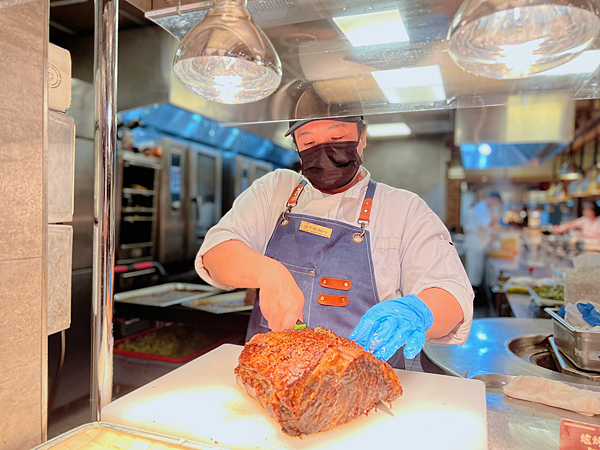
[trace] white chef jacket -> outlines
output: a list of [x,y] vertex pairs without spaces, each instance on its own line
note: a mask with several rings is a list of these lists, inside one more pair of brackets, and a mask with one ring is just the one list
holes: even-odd
[[577,226],[580,230],[581,234],[588,238],[600,238],[600,217],[597,217],[594,221],[585,216],[583,216],[575,220]]
[[466,270],[470,283],[474,286],[480,286],[484,280],[487,250],[492,240],[492,219],[490,209],[485,200],[481,200],[469,211],[465,222],[464,229],[466,236],[465,242]]
[[477,233],[485,235],[489,235],[491,230],[492,219],[490,210],[485,200],[481,200],[476,203],[470,212],[469,210],[464,228],[466,233]]
[[[420,197],[413,193],[378,183],[374,198],[368,230],[370,234],[371,250],[378,293],[381,301],[399,298],[411,294],[417,294],[428,288],[437,287],[444,289],[454,296],[462,308],[464,319],[448,336],[427,341],[442,344],[461,344],[466,341],[471,327],[473,307],[473,292],[471,286],[445,226]],[[214,286],[228,290],[234,287],[219,285],[203,267],[202,256],[216,245],[229,240],[240,240],[263,255],[280,215],[286,208],[286,204],[292,192],[303,178],[300,174],[287,170],[279,169],[264,176],[256,181],[236,199],[231,210],[207,234],[196,259],[196,270],[205,281]],[[331,195],[323,193],[308,183],[292,212],[334,220],[356,226],[370,176],[366,169],[361,168],[363,179],[345,192]]]

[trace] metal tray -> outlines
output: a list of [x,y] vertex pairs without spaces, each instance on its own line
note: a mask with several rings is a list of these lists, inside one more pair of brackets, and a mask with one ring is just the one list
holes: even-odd
[[192,301],[206,297],[212,296],[223,291],[211,286],[186,283],[169,283],[120,293],[114,295],[114,301],[119,302],[142,305],[160,307],[166,307]]
[[555,312],[559,309],[553,308],[545,308],[545,310],[551,317],[553,321],[554,340],[559,350],[579,369],[591,371],[600,371],[600,332],[586,331],[578,331],[569,324]]
[[[117,448],[125,450],[153,447],[166,448],[173,450],[191,449],[196,450],[207,450],[224,449],[221,447],[204,444],[127,427],[101,422],[95,422],[83,425],[66,432],[34,448],[33,450],[67,450],[73,448],[84,450],[95,450],[102,449],[113,450]],[[111,439],[110,433],[116,435]],[[101,436],[102,432],[106,435]]]
[[537,294],[531,285],[527,285],[527,288],[535,304],[539,307],[545,307],[560,306],[564,304],[564,299],[562,300],[546,299],[548,298],[541,297]]
[[244,311],[252,310],[254,306],[253,304],[249,305],[245,304],[246,291],[236,291],[202,298],[187,302],[182,305],[183,306],[216,314],[220,314]]
[[553,336],[549,336],[548,340],[551,350],[551,354],[559,371],[564,374],[587,379],[597,382],[600,382],[600,373],[598,372],[584,371],[578,368],[567,358],[563,354],[557,347]]

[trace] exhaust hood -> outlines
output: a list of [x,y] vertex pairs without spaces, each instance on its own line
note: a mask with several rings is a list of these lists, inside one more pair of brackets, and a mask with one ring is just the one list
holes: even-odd
[[549,146],[554,147],[554,151],[546,155],[544,160],[562,150],[574,139],[575,115],[575,104],[570,91],[557,91],[544,93],[508,95],[505,104],[497,106],[484,106],[477,108],[459,108],[455,116],[454,144],[460,147],[462,163],[465,169],[470,170],[529,165],[537,158],[536,164],[542,162],[539,157]]
[[[331,117],[347,115],[368,115],[417,111],[506,105],[510,97],[516,94],[548,93],[562,91],[572,99],[600,98],[598,40],[581,56],[558,68],[520,80],[497,80],[474,76],[457,67],[449,56],[447,36],[450,24],[461,2],[441,0],[420,1],[296,0],[248,0],[248,8],[256,23],[268,36],[280,57],[283,69],[282,83],[276,92],[264,100],[248,105],[216,105],[202,100],[187,91],[183,95],[196,106],[184,107],[220,122],[234,124],[290,120],[291,116],[314,117]],[[171,0],[128,0],[150,19],[179,41],[200,20],[212,6],[212,1],[179,0],[176,4]],[[378,17],[386,18],[381,29],[389,28],[392,19],[403,23],[395,38],[379,40],[374,23]],[[138,50],[149,44],[140,41]]]

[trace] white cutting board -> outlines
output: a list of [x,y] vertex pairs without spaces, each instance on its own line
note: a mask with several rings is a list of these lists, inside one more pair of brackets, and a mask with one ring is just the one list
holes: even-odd
[[236,383],[234,372],[242,346],[226,344],[106,406],[102,411],[102,421],[131,427],[231,449],[318,449],[361,450],[379,448],[411,448],[452,450],[487,449],[486,400],[484,383],[478,380],[398,370],[404,394],[392,404],[391,415],[380,410],[329,431],[299,438],[287,436],[256,400],[247,395]]

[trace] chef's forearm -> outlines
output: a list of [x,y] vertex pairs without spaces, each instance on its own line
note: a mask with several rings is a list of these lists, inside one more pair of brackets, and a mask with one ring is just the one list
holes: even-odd
[[257,252],[243,242],[236,240],[228,240],[217,245],[204,254],[202,258],[203,265],[213,279],[218,283],[222,285],[231,286],[242,288],[260,288],[262,278],[275,268],[278,262]]
[[580,228],[580,223],[578,220],[574,220],[562,224],[557,227],[560,233],[574,229]]
[[464,320],[464,316],[461,306],[454,296],[444,289],[438,288],[430,288],[423,291],[417,295],[429,308],[432,312],[434,319],[433,324],[426,334],[426,338],[439,338],[447,336],[454,328]]

